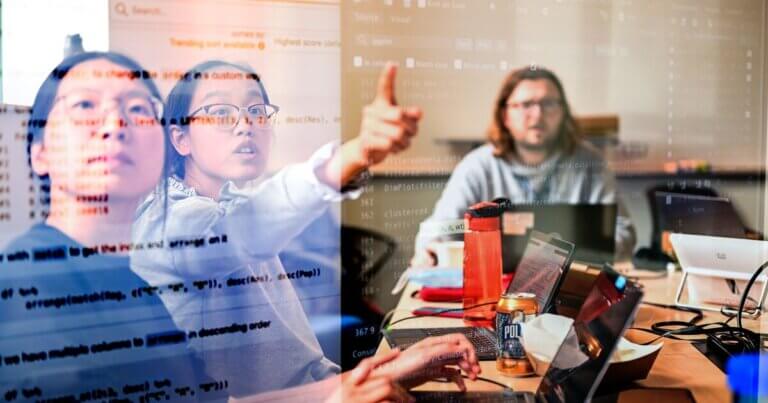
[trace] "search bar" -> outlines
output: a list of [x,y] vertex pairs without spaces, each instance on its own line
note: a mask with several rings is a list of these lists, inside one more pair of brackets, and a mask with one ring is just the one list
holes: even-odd
[[285,26],[273,26],[272,21],[290,21],[295,18],[296,13],[299,8],[305,20],[314,21],[313,30],[338,30],[339,18],[339,0],[302,0],[298,1],[286,0],[266,1],[244,0],[234,0],[213,2],[204,0],[171,0],[150,2],[143,0],[110,0],[110,17],[113,21],[130,22],[149,22],[163,24],[193,25],[201,28],[205,26],[258,26],[265,29],[285,29]]
[[127,17],[136,16],[163,16],[164,14],[162,8],[155,5],[151,6],[143,4],[130,4],[130,5],[123,1],[117,1],[112,8],[115,15]]

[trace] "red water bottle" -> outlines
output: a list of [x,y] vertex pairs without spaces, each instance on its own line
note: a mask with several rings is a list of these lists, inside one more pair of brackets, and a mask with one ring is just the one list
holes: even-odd
[[501,238],[500,223],[501,209],[499,204],[494,202],[481,202],[470,207],[465,214],[466,231],[464,237],[463,286],[463,293],[464,321],[470,324],[480,326],[489,326],[493,324],[496,304],[502,294],[502,279]]

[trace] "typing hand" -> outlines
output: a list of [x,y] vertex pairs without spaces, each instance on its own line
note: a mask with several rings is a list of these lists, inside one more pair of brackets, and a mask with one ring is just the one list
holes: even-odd
[[381,365],[391,362],[401,354],[397,348],[385,354],[364,359],[352,370],[342,376],[342,383],[326,401],[326,403],[333,403],[356,402],[364,403],[387,402],[415,402],[414,398],[410,395],[390,376],[386,374],[380,374],[373,370]]
[[[395,379],[407,389],[414,387],[436,378],[445,378],[455,383],[463,391],[467,390],[462,375],[462,370],[471,380],[475,380],[481,371],[474,347],[464,335],[458,334],[450,334],[443,336],[431,337],[424,339],[405,350],[394,360],[378,368],[375,372],[390,376]],[[452,368],[457,365],[460,369]]]

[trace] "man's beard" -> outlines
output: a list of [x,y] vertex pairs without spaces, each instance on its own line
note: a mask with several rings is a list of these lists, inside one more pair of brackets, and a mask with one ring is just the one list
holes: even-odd
[[526,141],[516,142],[516,146],[527,151],[534,152],[546,152],[548,153],[553,152],[559,142],[561,136],[558,135],[551,138],[547,141],[545,141],[539,144],[534,144]]

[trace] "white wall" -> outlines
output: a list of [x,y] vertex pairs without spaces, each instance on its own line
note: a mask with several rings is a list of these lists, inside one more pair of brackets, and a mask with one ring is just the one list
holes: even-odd
[[86,50],[107,50],[109,42],[108,31],[108,4],[106,0],[4,0],[2,6],[2,46],[3,98],[1,102],[22,105],[30,105],[39,86],[45,77],[62,59],[66,36],[77,33],[83,37],[83,45]]

